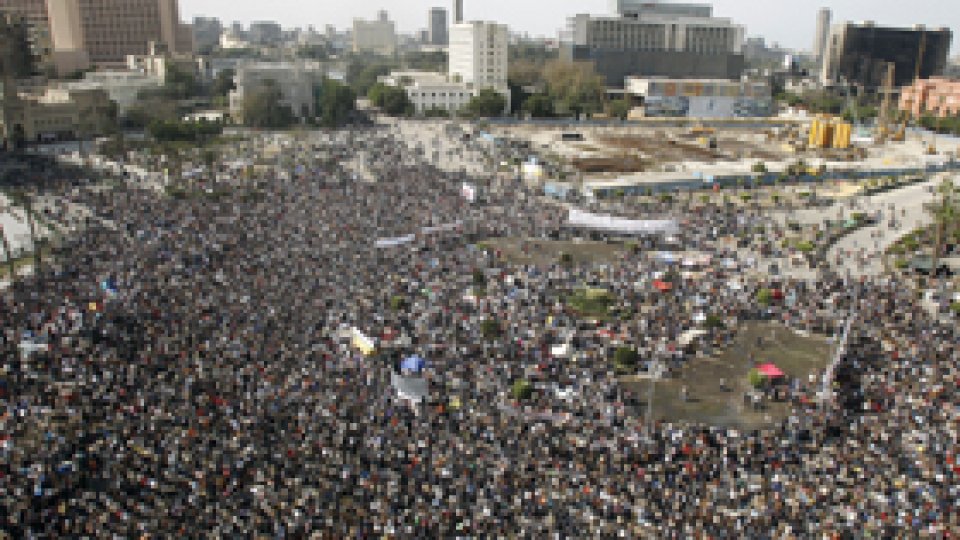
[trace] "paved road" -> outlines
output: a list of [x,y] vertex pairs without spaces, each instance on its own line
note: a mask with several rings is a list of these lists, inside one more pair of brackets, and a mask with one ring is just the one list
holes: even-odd
[[[875,275],[883,272],[883,254],[889,246],[916,229],[931,223],[931,218],[923,206],[934,200],[935,194],[930,191],[940,184],[946,176],[939,175],[926,182],[870,196],[857,196],[833,206],[825,208],[804,209],[788,213],[780,212],[773,217],[781,223],[792,221],[805,225],[823,224],[824,220],[844,220],[859,212],[875,215],[879,210],[883,218],[875,225],[861,228],[838,241],[827,253],[828,262],[843,271],[849,271],[852,276]],[[863,263],[853,260],[846,255],[863,250]],[[890,229],[891,204],[895,210],[896,227]]]
[[[932,223],[932,217],[923,207],[936,199],[935,189],[943,180],[944,176],[939,176],[930,181],[868,198],[864,202],[862,211],[873,212],[882,209],[884,219],[872,226],[862,228],[846,236],[836,243],[828,254],[828,259],[836,265],[837,258],[844,254],[863,249],[867,257],[863,264],[849,265],[851,273],[855,275],[876,275],[883,272],[883,253],[893,244],[912,231]],[[891,204],[895,204],[896,228],[889,228],[890,212],[887,207]]]

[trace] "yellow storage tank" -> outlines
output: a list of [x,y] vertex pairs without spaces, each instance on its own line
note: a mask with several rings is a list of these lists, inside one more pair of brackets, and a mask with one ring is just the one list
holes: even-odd
[[831,124],[825,122],[821,124],[821,128],[818,139],[818,147],[823,148],[829,148],[833,140],[834,126]]
[[833,148],[842,149],[846,149],[850,148],[852,131],[852,124],[843,122],[835,124],[832,144]]
[[821,121],[818,119],[814,119],[812,123],[810,129],[808,143],[808,147],[817,147],[820,139]]

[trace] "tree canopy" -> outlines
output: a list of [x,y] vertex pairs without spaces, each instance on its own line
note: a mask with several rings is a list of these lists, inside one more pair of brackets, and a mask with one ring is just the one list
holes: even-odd
[[536,94],[527,98],[523,103],[522,109],[524,113],[528,114],[534,118],[546,118],[554,116],[554,105],[551,98],[542,94]]
[[356,94],[349,86],[331,79],[325,79],[319,88],[316,107],[320,122],[326,127],[338,127],[348,122],[356,106]]
[[282,103],[282,92],[275,80],[265,80],[262,85],[245,96],[243,104],[243,119],[248,126],[260,128],[286,128],[293,124],[296,119],[291,107]]
[[234,81],[235,73],[235,69],[228,68],[220,71],[215,78],[212,84],[211,93],[215,96],[226,96],[236,88]]
[[399,87],[385,85],[381,83],[376,83],[370,90],[367,95],[371,102],[377,107],[381,109],[384,113],[395,116],[412,114],[414,111],[414,106],[404,89]]
[[486,88],[479,91],[477,95],[473,96],[466,106],[466,112],[479,117],[490,117],[502,115],[506,107],[506,99],[504,96],[492,89]]
[[585,62],[552,61],[546,64],[544,71],[544,77],[547,87],[547,92],[553,101],[556,112],[561,115],[572,114],[589,114],[601,111],[604,97],[604,83],[603,78],[595,73],[592,64]]

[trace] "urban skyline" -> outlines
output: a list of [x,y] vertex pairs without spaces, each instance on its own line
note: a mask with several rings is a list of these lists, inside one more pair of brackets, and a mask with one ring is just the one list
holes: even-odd
[[[879,25],[906,26],[921,24],[931,27],[948,27],[956,33],[960,32],[960,14],[951,0],[920,0],[910,3],[887,0],[864,2],[860,0],[804,1],[801,6],[791,6],[788,14],[776,7],[758,10],[755,3],[748,0],[716,0],[712,2],[715,16],[728,18],[747,27],[747,37],[762,36],[769,43],[804,51],[811,51],[815,32],[817,11],[824,6],[832,9],[834,22],[872,20]],[[198,16],[219,17],[226,25],[235,21],[246,23],[258,20],[275,20],[285,27],[323,26],[331,24],[340,29],[350,28],[353,18],[374,19],[379,9],[386,9],[401,32],[408,33],[427,28],[429,8],[445,7],[452,18],[453,1],[435,0],[407,0],[400,7],[381,0],[359,0],[346,4],[325,4],[321,7],[310,8],[289,0],[279,0],[266,6],[258,3],[237,3],[226,0],[208,0],[201,3],[188,0],[181,3],[181,14],[186,21]],[[465,2],[465,19],[470,20],[491,20],[508,25],[512,32],[528,33],[533,36],[556,37],[559,30],[566,26],[567,18],[578,13],[604,14],[609,12],[609,0],[551,0],[547,11],[543,0],[535,0],[519,3],[502,0],[488,0],[484,2]]]

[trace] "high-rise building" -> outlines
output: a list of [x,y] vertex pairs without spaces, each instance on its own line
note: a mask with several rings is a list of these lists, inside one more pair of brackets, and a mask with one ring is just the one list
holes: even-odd
[[662,15],[692,17],[701,17],[705,18],[712,17],[712,6],[708,4],[670,3],[652,2],[648,0],[611,0],[611,12],[616,15],[627,17],[636,18],[643,16],[657,14]]
[[830,8],[821,8],[817,15],[815,40],[813,50],[815,58],[818,63],[822,62],[823,60],[828,38],[830,33],[830,26],[832,14]]
[[48,10],[54,53],[84,56],[93,64],[103,66],[116,66],[125,65],[127,55],[143,55],[148,53],[151,42],[164,44],[170,53],[192,52],[192,30],[189,25],[181,25],[177,0],[48,0]]
[[871,92],[883,87],[889,64],[894,64],[894,85],[898,87],[911,84],[915,78],[925,79],[943,74],[952,39],[952,31],[946,28],[930,29],[920,26],[909,28],[880,27],[871,22],[855,24],[849,22],[832,26],[829,37],[821,75],[823,85],[855,84]]
[[208,17],[195,17],[193,20],[193,28],[196,47],[200,50],[211,49],[219,44],[221,36],[224,30],[222,23],[218,18]]
[[429,10],[429,25],[428,29],[429,35],[429,43],[433,45],[447,45],[449,41],[447,13],[446,9],[439,7],[435,7]]
[[670,4],[615,0],[616,16],[576,15],[570,19],[566,38],[561,51],[561,59],[592,62],[598,74],[604,77],[608,86],[622,87],[627,76],[689,78],[734,79],[741,75],[744,63],[743,52],[744,28],[727,19],[713,17],[710,6],[699,4]]
[[353,52],[374,52],[380,54],[391,55],[395,53],[397,48],[397,39],[394,22],[389,19],[386,11],[379,11],[377,20],[371,21],[359,19],[354,19],[353,26]]
[[476,90],[487,88],[493,89],[506,97],[509,105],[509,88],[507,83],[508,65],[508,30],[506,25],[481,21],[472,21],[453,25],[450,29],[449,62],[449,74],[452,80],[464,83]]
[[508,31],[506,25],[481,21],[473,21],[453,25],[450,31],[449,72],[452,77],[458,77],[462,82],[474,85],[479,88],[498,88],[507,86],[508,60]]
[[258,21],[250,23],[248,34],[248,40],[253,43],[259,45],[267,45],[274,44],[280,41],[282,33],[282,29],[279,23],[269,21]]
[[463,0],[454,0],[454,24],[459,24],[464,22]]

